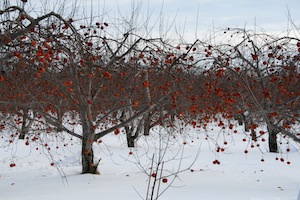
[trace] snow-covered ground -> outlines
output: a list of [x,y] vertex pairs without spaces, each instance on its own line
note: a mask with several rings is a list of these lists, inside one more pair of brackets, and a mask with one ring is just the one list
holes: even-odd
[[[6,137],[0,139],[0,200],[68,200],[101,199],[117,200],[122,199],[146,199],[149,178],[143,170],[150,172],[152,154],[156,152],[156,161],[160,151],[164,161],[162,177],[167,177],[167,183],[160,182],[160,193],[166,188],[168,189],[158,199],[165,200],[194,199],[215,200],[297,200],[300,187],[300,158],[299,145],[292,143],[286,144],[286,140],[282,139],[281,153],[273,154],[266,152],[267,143],[260,140],[251,148],[251,140],[246,136],[241,127],[237,127],[237,133],[227,129],[223,131],[219,127],[211,125],[206,132],[202,129],[187,128],[179,133],[169,133],[169,137],[157,127],[152,131],[152,136],[145,138],[140,138],[137,149],[127,149],[124,134],[117,135],[112,134],[104,137],[102,142],[95,145],[95,154],[97,159],[101,158],[99,168],[101,175],[80,174],[80,148],[79,141],[66,136],[64,142],[53,136],[48,136],[44,139],[43,144],[47,143],[47,147],[42,147],[36,143],[31,142],[27,145],[22,141],[15,141],[8,146]],[[216,152],[215,139],[220,147],[220,153]],[[154,178],[150,177],[150,185],[153,185]],[[213,164],[213,160],[219,160],[220,164]],[[10,167],[10,163],[16,163],[15,167]],[[211,136],[206,140],[206,133]],[[177,174],[178,170],[184,170]],[[248,149],[248,153],[243,152]],[[54,166],[50,166],[53,161]],[[287,147],[290,151],[286,152]]]

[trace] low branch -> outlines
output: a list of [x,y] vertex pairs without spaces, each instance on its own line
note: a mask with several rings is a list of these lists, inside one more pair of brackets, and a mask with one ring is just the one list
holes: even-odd
[[137,118],[152,110],[152,109],[156,107],[156,105],[151,105],[153,106],[150,106],[140,111],[134,115],[130,118],[121,123],[106,130],[96,134],[95,136],[95,140],[97,140],[102,137],[112,132],[116,129],[121,128],[125,126]]

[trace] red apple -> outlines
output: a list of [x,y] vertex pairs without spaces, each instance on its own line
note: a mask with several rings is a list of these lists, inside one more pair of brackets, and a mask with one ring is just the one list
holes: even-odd
[[15,163],[11,163],[10,166],[11,167],[15,167],[17,165]]

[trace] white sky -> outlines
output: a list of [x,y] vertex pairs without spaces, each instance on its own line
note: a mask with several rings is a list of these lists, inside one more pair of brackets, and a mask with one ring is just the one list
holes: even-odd
[[[176,29],[188,35],[195,35],[196,29],[199,35],[206,33],[210,30],[215,29],[231,27],[245,27],[254,30],[255,26],[257,31],[262,31],[276,34],[285,32],[292,26],[288,18],[288,14],[289,12],[294,22],[300,29],[300,0],[163,0],[151,0],[147,1],[134,1],[137,2],[142,2],[142,6],[153,12],[153,18],[158,17],[162,7],[163,11],[164,20],[171,22],[176,16]],[[107,6],[111,6],[113,11],[117,4],[123,12],[130,10],[131,0],[113,0],[105,2]]]
[[[87,7],[87,11],[91,9],[90,4],[93,4],[93,13],[103,13],[104,6],[106,12],[111,16],[119,18],[121,13],[125,16],[129,17],[132,12],[132,4],[141,5],[141,11],[138,19],[142,21],[147,17],[147,13],[152,15],[150,24],[155,22],[156,20],[160,21],[160,16],[163,16],[163,27],[167,28],[175,18],[175,27],[178,32],[183,33],[189,37],[195,37],[196,33],[200,35],[216,29],[230,27],[237,27],[250,29],[254,30],[254,24],[257,31],[263,31],[276,34],[285,32],[292,27],[287,15],[289,11],[295,25],[300,26],[300,0],[163,0],[88,0],[77,0],[83,6]],[[27,6],[37,8],[40,2],[48,2],[49,5],[57,2],[61,2],[64,0],[28,0]],[[76,0],[66,0],[69,6]],[[21,0],[11,0],[11,5],[15,1]],[[51,6],[48,6],[49,10],[51,10]],[[162,15],[160,14],[162,10]]]

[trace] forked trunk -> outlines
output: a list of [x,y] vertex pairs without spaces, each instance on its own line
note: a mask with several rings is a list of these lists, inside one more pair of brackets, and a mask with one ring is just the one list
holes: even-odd
[[126,135],[127,143],[127,147],[131,148],[135,147],[136,139],[137,139],[139,134],[139,130],[138,128],[136,129],[132,126],[133,127],[125,126]]
[[[137,125],[137,122],[135,121],[132,122],[124,126],[125,131],[126,135],[127,143],[127,147],[131,148],[135,147],[136,140],[138,137],[141,130],[142,125],[142,121],[140,121]],[[127,121],[126,120],[129,115],[130,118],[133,114],[131,109],[127,110],[124,110],[120,118],[121,122]]]

